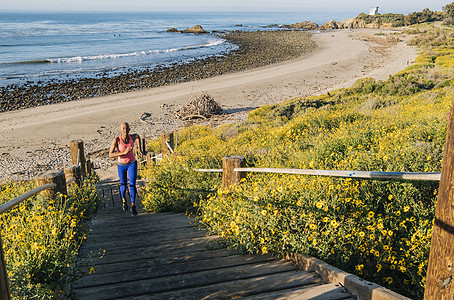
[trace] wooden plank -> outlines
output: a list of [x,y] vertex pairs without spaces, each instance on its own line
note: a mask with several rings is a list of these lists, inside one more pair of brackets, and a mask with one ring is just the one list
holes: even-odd
[[[195,222],[191,219],[181,217],[175,218],[170,216],[166,219],[162,218],[156,219],[153,214],[149,214],[141,212],[136,216],[131,216],[129,211],[123,211],[120,205],[114,208],[119,210],[117,211],[111,211],[114,209],[105,209],[110,211],[105,215],[98,213],[95,220],[93,220],[92,225],[93,230],[102,230],[109,232],[115,232],[124,231],[123,229],[127,227],[132,229],[139,230],[138,225],[142,226],[158,228],[166,228],[170,229],[176,227],[181,227],[186,224],[187,228],[191,226],[190,222]],[[110,227],[112,228],[105,228]]]
[[277,259],[268,255],[264,256],[236,255],[233,256],[219,257],[196,261],[187,261],[180,263],[167,264],[163,269],[163,264],[147,268],[140,267],[138,268],[130,268],[127,270],[104,273],[100,273],[96,272],[85,277],[73,284],[73,288],[82,288],[105,285],[125,282],[157,278],[167,276],[178,275],[197,272],[212,270],[229,267],[248,265],[274,261]]
[[[154,234],[163,234],[171,232],[181,232],[179,233],[188,232],[188,233],[201,232],[188,223],[179,227],[175,226],[171,228],[165,228],[165,225],[159,226],[154,226],[149,224],[145,224],[139,228],[134,228],[134,226],[124,226],[119,230],[115,231],[99,230],[90,234],[89,238],[93,240],[98,242],[103,241],[108,241],[109,239],[113,239],[129,237],[134,238],[142,237]],[[129,233],[135,233],[132,235]],[[204,236],[206,233],[204,231]]]
[[[151,256],[150,258],[138,259],[134,259],[134,255],[124,255],[115,262],[100,264],[97,260],[94,264],[90,264],[89,267],[94,266],[96,273],[100,274],[105,273],[112,273],[121,271],[125,271],[133,269],[140,269],[152,267],[161,267],[163,268],[168,267],[172,264],[188,262],[196,263],[202,260],[214,258],[225,257],[229,255],[229,251],[226,249],[220,249],[220,250],[189,253],[178,256],[170,255]],[[88,269],[85,273],[88,274]]]
[[442,165],[442,172],[440,185],[439,185],[434,224],[433,228],[428,267],[426,278],[425,295],[425,299],[454,299],[454,237],[454,101],[452,101],[448,122],[447,136],[445,146]]
[[80,299],[106,299],[113,294],[117,298],[131,296],[149,294],[196,287],[211,285],[223,282],[231,281],[250,278],[279,273],[288,272],[294,276],[297,274],[304,274],[305,278],[315,278],[320,281],[319,277],[312,272],[299,271],[295,271],[295,267],[291,262],[283,261],[275,261],[270,263],[263,263],[211,270],[156,278],[149,280],[141,280],[133,281],[117,284],[112,284],[90,288],[78,289],[73,289],[76,296]]
[[167,292],[137,296],[134,299],[138,300],[143,299],[185,299],[189,300],[194,299],[233,299],[245,297],[251,295],[270,292],[285,289],[299,287],[303,287],[315,284],[320,283],[319,277],[314,272],[300,271],[285,272],[231,281],[227,281],[216,284],[185,289],[176,290]]
[[125,235],[114,240],[97,242],[84,245],[83,248],[85,250],[92,250],[96,251],[100,249],[106,249],[111,248],[112,250],[116,246],[120,247],[125,247],[129,248],[132,246],[138,247],[142,246],[146,246],[154,243],[158,243],[158,241],[164,241],[184,239],[191,238],[197,238],[204,237],[205,233],[201,231],[192,231],[190,232],[175,232],[174,236],[170,236],[166,233],[162,233],[154,235],[154,239],[146,239],[135,236],[131,237],[131,233],[125,232]]
[[316,286],[299,287],[291,289],[285,289],[273,292],[266,293],[262,293],[247,297],[241,298],[247,300],[254,300],[277,299],[295,300],[300,299],[312,299],[335,300],[353,300],[352,295],[343,287],[338,284],[330,283],[331,284],[314,285]]
[[440,181],[441,173],[437,172],[429,173],[431,172],[390,172],[368,171],[352,171],[330,170],[293,169],[270,168],[235,168],[234,171],[241,172],[257,172],[272,173],[289,174],[310,175],[321,176],[340,177],[353,178],[372,179],[395,180],[406,180],[429,181]]
[[[102,249],[104,257],[98,263],[110,263],[111,260],[120,261],[121,259],[125,260],[125,254],[130,254],[132,250],[135,256],[127,255],[127,257],[132,257],[140,259],[147,259],[151,256],[156,255],[156,256],[169,255],[183,255],[188,253],[205,251],[209,249],[218,249],[222,247],[216,246],[216,242],[217,237],[203,237],[199,238],[190,238],[186,239],[165,241],[161,243],[151,242],[145,245],[133,247],[135,246],[118,244],[118,247],[108,248]],[[99,253],[99,248],[94,247],[89,250],[85,249],[80,252],[79,257],[82,258],[93,257],[93,254]]]

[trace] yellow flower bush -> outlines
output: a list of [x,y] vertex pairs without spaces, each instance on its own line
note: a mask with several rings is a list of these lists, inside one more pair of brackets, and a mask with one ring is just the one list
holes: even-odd
[[[376,81],[370,78],[359,80],[350,88],[336,90],[324,95],[305,98],[297,98],[281,103],[261,107],[251,112],[245,121],[212,129],[204,126],[194,126],[179,132],[178,150],[185,155],[171,158],[156,166],[150,166],[141,172],[149,181],[143,196],[146,207],[152,211],[191,208],[199,222],[231,243],[251,253],[278,253],[297,252],[315,256],[345,270],[414,298],[419,298],[423,295],[438,182],[422,182],[363,180],[310,176],[250,173],[242,183],[229,189],[220,188],[220,175],[194,172],[193,168],[222,168],[222,158],[227,155],[244,155],[249,167],[415,172],[440,172],[447,127],[445,118],[454,95],[451,86],[454,63],[454,39],[445,37],[454,36],[452,28],[444,28],[442,32],[431,26],[414,28],[415,43],[423,50],[414,65],[384,81]],[[435,37],[442,42],[435,45],[426,41],[432,41]]]
[[[60,298],[63,286],[79,276],[76,261],[76,257],[79,247],[88,233],[88,221],[98,208],[100,201],[96,194],[95,186],[96,178],[87,179],[82,187],[72,187],[68,189],[68,195],[59,195],[54,199],[49,201],[40,195],[32,197],[0,216],[1,233],[11,291],[14,299],[49,299]],[[35,187],[33,182],[25,182],[23,183],[11,183],[0,186],[0,203],[5,203]]]

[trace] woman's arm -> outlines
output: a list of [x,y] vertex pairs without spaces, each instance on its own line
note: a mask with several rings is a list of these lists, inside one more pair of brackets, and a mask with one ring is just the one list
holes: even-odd
[[116,148],[117,150],[118,144],[118,137],[117,137],[115,138],[114,138],[110,147],[109,152],[109,157],[113,157],[111,158],[118,157],[124,155],[125,155],[130,151],[133,149],[131,147],[127,147],[123,152],[114,152]]
[[138,134],[135,134],[131,135],[131,137],[135,142],[137,145],[138,152],[141,156],[143,155],[141,147],[141,140],[139,135]]

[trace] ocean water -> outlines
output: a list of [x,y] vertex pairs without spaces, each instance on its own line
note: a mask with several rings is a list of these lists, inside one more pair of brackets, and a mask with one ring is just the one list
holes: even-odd
[[264,26],[274,24],[290,24],[307,20],[320,24],[332,19],[340,20],[356,16],[359,12],[345,13],[167,13],[0,13],[0,86],[4,87],[13,84],[19,85],[34,82],[44,82],[54,79],[62,80],[86,77],[111,76],[124,72],[189,60],[211,55],[220,55],[236,48],[216,35],[210,34],[197,35],[165,32],[169,28],[174,27],[180,30],[200,24],[207,32],[239,30],[266,30]]

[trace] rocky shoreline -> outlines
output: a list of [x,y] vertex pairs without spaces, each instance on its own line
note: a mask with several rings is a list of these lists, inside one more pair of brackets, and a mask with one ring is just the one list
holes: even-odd
[[[238,31],[220,34],[221,37],[238,46],[238,50],[233,50],[227,55],[217,56],[199,59],[191,62],[158,67],[142,71],[133,71],[114,77],[86,78],[78,80],[72,80],[20,86],[11,86],[0,89],[1,112],[16,111],[21,109],[47,105],[87,98],[116,94],[208,78],[223,74],[233,73],[260,67],[300,57],[316,50],[318,46],[311,38],[311,33],[299,30],[277,30],[271,31],[242,32]],[[15,154],[2,150],[0,164],[1,173],[0,181],[9,180],[18,181],[31,179],[44,171],[59,168],[69,163],[70,159],[67,145],[62,145],[56,141],[44,147],[26,151],[19,147],[15,150]],[[102,138],[94,141],[85,141],[84,147],[86,154],[95,164],[95,168],[106,169],[112,165],[112,160],[108,158],[105,150],[109,145],[112,136],[117,135],[117,128],[102,128]],[[176,121],[167,118],[175,118],[168,115],[157,118],[154,122],[169,124],[173,128]],[[136,131],[144,126],[148,128],[148,124],[138,122],[134,127]]]
[[20,109],[71,101],[75,100],[128,92],[206,78],[224,74],[247,70],[296,58],[314,51],[317,47],[316,43],[311,40],[311,33],[299,30],[276,30],[272,31],[264,31],[246,32],[238,31],[215,34],[238,46],[238,48],[222,55],[208,57],[184,63],[176,63],[166,66],[161,66],[139,71],[132,70],[126,73],[111,77],[103,74],[96,78],[71,79],[66,81],[58,80],[42,83],[21,85],[21,86],[12,85],[0,88],[0,112],[12,111]]

